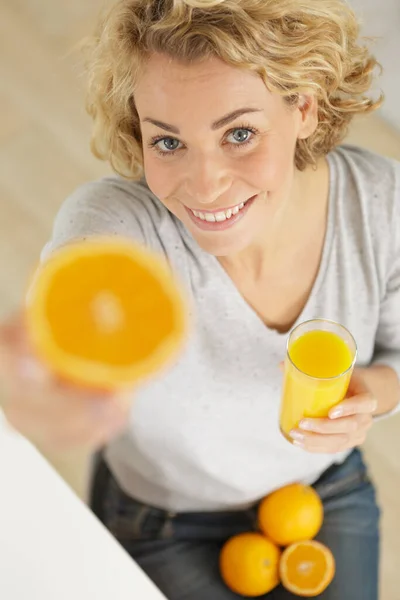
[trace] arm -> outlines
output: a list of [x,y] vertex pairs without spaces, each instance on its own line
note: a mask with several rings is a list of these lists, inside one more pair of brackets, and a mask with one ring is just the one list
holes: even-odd
[[361,369],[366,385],[379,403],[375,415],[383,415],[400,409],[400,279],[400,182],[396,200],[395,209],[392,216],[392,248],[389,258],[387,284],[384,297],[381,303],[379,323],[375,340],[375,352],[370,368]]
[[385,293],[380,306],[380,317],[375,339],[375,352],[370,366],[355,369],[349,388],[348,397],[330,412],[329,419],[304,419],[300,424],[299,429],[294,431],[292,436],[296,444],[312,452],[323,453],[334,453],[349,449],[363,443],[375,417],[391,414],[400,410],[400,181],[398,181],[395,192],[395,203],[391,218],[391,248],[388,254],[388,260]]
[[127,182],[121,182],[114,178],[105,178],[105,179],[87,183],[76,189],[64,202],[60,208],[54,222],[51,241],[43,248],[41,257],[43,261],[57,248],[79,239],[84,239],[93,235],[119,235],[132,238],[139,243],[145,243],[149,227],[149,220],[148,215],[143,209],[142,197],[145,193],[138,183],[131,183],[129,188]]
[[400,409],[400,382],[398,374],[392,367],[381,364],[374,364],[367,368],[362,368],[358,369],[367,387],[377,402],[377,408],[373,415],[379,416],[387,414]]

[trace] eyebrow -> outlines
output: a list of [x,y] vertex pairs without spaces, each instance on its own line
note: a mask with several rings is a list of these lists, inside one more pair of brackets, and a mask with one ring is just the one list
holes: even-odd
[[[230,113],[215,121],[211,125],[211,129],[216,130],[221,128],[225,126],[244,114],[259,112],[261,112],[261,109],[259,109],[248,107],[243,107],[245,108],[238,109]],[[150,117],[146,117],[142,120],[145,122],[149,122],[158,127],[172,133],[179,134],[180,132],[179,128],[173,125],[154,119]]]

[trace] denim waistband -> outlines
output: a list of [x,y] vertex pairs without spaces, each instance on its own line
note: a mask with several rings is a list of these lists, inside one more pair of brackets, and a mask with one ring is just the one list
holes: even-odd
[[[257,529],[257,517],[258,501],[250,509],[233,511],[175,513],[142,503],[126,494],[120,487],[104,461],[100,459],[94,478],[91,501],[92,510],[117,538],[144,539],[168,539],[178,536],[190,539],[192,537],[209,539],[214,536],[221,538],[242,532]],[[324,503],[330,499],[350,493],[361,485],[371,483],[360,451],[356,450],[341,464],[332,466],[313,484]]]

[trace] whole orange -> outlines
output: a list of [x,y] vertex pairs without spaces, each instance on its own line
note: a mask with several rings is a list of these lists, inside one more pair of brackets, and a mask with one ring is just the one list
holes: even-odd
[[323,524],[323,505],[321,499],[313,488],[299,483],[295,483],[279,489],[268,496],[261,502],[258,515],[259,527],[264,534],[277,544],[281,546],[287,546],[296,542],[310,540],[316,536]]
[[262,535],[257,533],[245,533],[236,536],[227,541],[221,551],[220,558],[220,570],[222,578],[227,586],[235,593],[248,597],[257,597],[268,593],[279,584],[279,567],[280,551],[278,547]]

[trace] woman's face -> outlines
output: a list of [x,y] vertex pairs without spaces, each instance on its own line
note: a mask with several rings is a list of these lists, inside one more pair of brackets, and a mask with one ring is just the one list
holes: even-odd
[[297,138],[310,136],[312,126],[311,109],[289,108],[281,97],[268,91],[260,77],[250,72],[232,67],[213,57],[199,64],[183,65],[163,55],[153,55],[135,89],[135,100],[141,124],[146,179],[151,190],[186,227],[204,250],[216,256],[232,256],[259,242],[268,234],[268,227],[291,194],[295,178],[294,155]]

